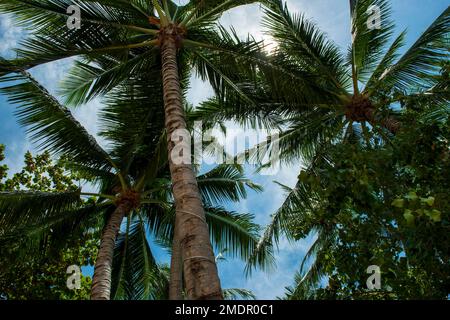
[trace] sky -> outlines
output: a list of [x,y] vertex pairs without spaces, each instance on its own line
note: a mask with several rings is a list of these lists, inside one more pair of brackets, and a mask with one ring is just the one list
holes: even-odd
[[[292,284],[294,276],[304,255],[314,239],[314,235],[292,244],[285,239],[281,239],[276,257],[277,267],[272,273],[254,272],[250,278],[243,275],[244,263],[240,261],[229,259],[218,264],[223,288],[245,288],[253,291],[259,299],[273,299],[283,295],[285,287]],[[250,170],[246,174],[255,182],[264,186],[264,192],[260,193],[249,192],[247,199],[226,207],[235,211],[255,214],[256,223],[265,225],[270,221],[270,217],[283,202],[285,195],[275,181],[293,187],[301,168],[301,163],[295,163],[290,166],[281,168],[278,174],[273,176],[263,176],[255,174]],[[349,15],[349,0],[286,0],[290,11],[304,14],[317,23],[321,30],[327,33],[328,37],[345,50],[351,41]],[[414,41],[449,4],[450,0],[392,0],[393,16],[397,27],[395,36],[405,29],[408,29],[407,42],[409,47]],[[14,107],[8,104],[5,98],[0,95],[0,144],[6,144],[6,163],[13,173],[19,171],[23,165],[23,155],[28,150],[36,152],[34,145],[27,137],[25,130],[18,125],[14,115]],[[261,25],[262,11],[258,5],[251,5],[230,10],[222,16],[221,23],[227,27],[233,26],[242,38],[250,34],[257,40],[263,40],[270,46],[272,41],[265,35]],[[65,77],[73,62],[71,58],[35,68],[30,72],[52,93],[56,95],[59,82]],[[11,16],[0,15],[0,56],[6,58],[14,58],[12,49],[18,47],[21,39],[25,36],[24,31],[14,26]],[[98,99],[73,111],[74,115],[95,137],[98,130],[98,126],[96,113],[101,103]],[[193,74],[188,99],[194,106],[212,95],[212,89]],[[168,261],[167,253],[156,247],[152,247],[159,261]],[[100,144],[105,143],[99,139]]]

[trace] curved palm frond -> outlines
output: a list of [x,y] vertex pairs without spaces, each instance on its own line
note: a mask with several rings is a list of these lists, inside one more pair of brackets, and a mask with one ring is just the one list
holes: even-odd
[[76,106],[87,103],[96,97],[109,92],[115,87],[135,74],[157,68],[158,64],[157,50],[149,50],[149,51],[117,61],[108,61],[107,68],[104,67],[106,61],[99,67],[80,61],[76,61],[68,76],[63,82],[61,86],[61,94],[66,97],[65,104]]
[[[353,40],[349,55],[349,63],[352,67],[354,81],[365,83],[376,68],[379,62],[382,58],[389,40],[393,33],[394,25],[391,16],[391,8],[388,0],[357,0],[352,13],[352,32]],[[357,88],[355,91],[359,92]]]
[[18,220],[21,226],[34,224],[36,225],[59,216],[63,212],[73,210],[75,206],[80,203],[80,190],[56,193],[42,192],[0,192],[0,216],[1,236],[18,227]]
[[56,155],[65,155],[69,157],[73,160],[96,168],[111,169],[112,163],[108,155],[96,141],[82,126],[72,115],[70,111],[59,103],[58,101],[28,73],[24,71],[22,73],[12,76],[6,76],[0,79],[1,82],[14,82],[14,84],[0,89],[1,92],[8,96],[8,101],[17,105],[17,111],[14,113],[18,116],[20,124],[27,127],[27,132],[31,133],[31,137],[35,142],[39,142],[38,147],[47,150]]
[[111,297],[116,300],[129,299],[134,300],[138,299],[153,300],[164,299],[168,288],[168,280],[161,271],[154,258],[148,243],[145,226],[142,220],[138,218],[132,219],[128,218],[126,231],[118,236],[116,244],[113,264],[112,283],[112,290]]
[[279,242],[281,236],[283,235],[290,241],[295,239],[296,235],[292,233],[292,221],[298,218],[297,215],[302,213],[302,208],[309,209],[313,207],[312,200],[308,191],[303,184],[298,183],[294,190],[288,187],[280,184],[280,185],[288,194],[287,198],[275,214],[272,215],[271,220],[260,239],[256,248],[253,253],[247,261],[246,272],[249,274],[259,261],[261,255],[264,257],[264,251],[274,251]]
[[[252,255],[258,244],[259,226],[252,222],[253,216],[249,214],[240,214],[222,209],[223,208],[205,206],[206,219],[208,223],[213,244],[220,250],[226,249],[231,257],[238,257],[246,261]],[[258,261],[258,267],[264,270],[269,269],[273,264],[273,257],[270,250],[266,250],[261,255],[262,258]]]
[[442,62],[449,59],[450,39],[448,35],[450,31],[450,7],[448,7],[430,26],[396,63],[386,70],[386,71],[371,88],[369,92],[374,92],[377,90],[393,90],[403,92],[409,92],[414,88],[428,88],[434,84],[433,77],[439,73]]
[[42,241],[51,239],[53,250],[67,246],[71,240],[78,239],[86,233],[99,228],[101,221],[101,215],[111,204],[107,202],[102,203],[88,203],[81,205],[69,210],[63,210],[57,214],[40,218],[39,220],[30,221],[16,222],[13,228],[4,231],[0,236],[0,248],[5,247],[9,250],[13,250],[16,255],[23,256],[33,254],[38,251]]
[[[14,0],[0,3],[0,12],[13,14],[19,23],[26,24],[34,36],[22,42],[22,48],[17,50],[19,57],[13,63],[25,70],[41,64],[78,55],[95,55],[108,53],[119,57],[134,47],[144,47],[152,43],[147,41],[155,36],[157,30],[149,28],[148,19],[136,6],[124,1],[86,1],[80,0],[75,3],[81,9],[83,16],[81,29],[68,29],[66,24],[70,14],[67,13],[67,8],[74,3],[68,0]],[[136,42],[126,41],[129,36],[148,34],[147,40]]]
[[406,31],[403,31],[393,42],[389,48],[386,52],[384,56],[380,61],[377,67],[372,74],[370,78],[367,82],[365,87],[364,92],[366,92],[375,85],[380,78],[383,77],[386,72],[388,72],[400,55],[399,50],[404,46],[405,42],[406,35]]
[[234,8],[245,5],[260,2],[258,3],[265,2],[265,0],[260,1],[252,0],[210,0],[206,1],[202,0],[193,0],[183,7],[181,11],[184,18],[182,21],[182,24],[190,27],[197,27],[207,25],[213,23],[219,19],[223,13]]
[[335,91],[340,92],[346,87],[342,85],[349,81],[347,71],[344,66],[344,59],[341,55],[337,46],[326,38],[324,33],[320,32],[318,28],[303,15],[291,14],[286,5],[280,0],[272,1],[272,3],[265,11],[263,26],[269,30],[268,33],[273,39],[277,41],[278,46],[277,51],[281,52],[287,56],[298,67],[310,73],[316,73],[331,85]]
[[263,188],[245,177],[242,167],[235,165],[220,165],[204,174],[198,176],[197,179],[200,192],[204,201],[209,204],[217,204],[229,202],[237,202],[247,196],[246,187],[257,192],[261,192]]

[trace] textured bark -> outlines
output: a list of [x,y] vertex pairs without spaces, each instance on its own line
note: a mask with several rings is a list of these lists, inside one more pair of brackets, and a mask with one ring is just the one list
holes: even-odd
[[169,27],[164,30],[164,36],[161,41],[163,89],[164,93],[165,122],[168,140],[169,161],[176,209],[176,223],[179,227],[180,237],[180,247],[183,259],[183,268],[187,298],[195,300],[223,300],[218,272],[210,240],[201,198],[192,165],[188,164],[175,164],[170,157],[175,144],[171,140],[172,133],[178,129],[186,129],[185,113],[183,109],[177,62],[177,43],[179,39],[176,31]]
[[133,204],[124,201],[123,203],[119,204],[108,220],[107,224],[102,233],[100,245],[94,270],[93,282],[91,292],[91,300],[109,300],[111,291],[111,275],[114,249],[116,238],[120,229],[120,227],[124,217],[132,210]]
[[182,271],[183,266],[182,265],[182,258],[180,244],[180,238],[178,230],[179,229],[177,225],[175,225],[174,236],[173,240],[171,261],[170,272],[169,297],[170,300],[182,300],[183,298],[182,292],[183,288],[183,284],[182,279],[183,278]]

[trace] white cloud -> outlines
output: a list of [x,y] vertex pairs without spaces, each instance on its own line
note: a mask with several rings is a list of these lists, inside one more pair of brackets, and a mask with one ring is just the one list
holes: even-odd
[[0,55],[4,57],[10,57],[12,54],[12,49],[17,47],[20,40],[24,35],[24,31],[21,29],[16,27],[13,22],[12,18],[8,15],[4,14],[0,14]]

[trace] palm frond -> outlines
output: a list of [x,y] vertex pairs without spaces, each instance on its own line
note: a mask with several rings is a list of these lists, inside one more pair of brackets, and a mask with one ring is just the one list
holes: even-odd
[[384,55],[385,49],[393,32],[394,24],[391,18],[391,8],[388,0],[357,0],[352,15],[352,32],[353,40],[349,55],[349,63],[352,67],[354,81],[365,83],[367,81]]
[[66,97],[66,104],[77,106],[88,102],[98,96],[102,96],[110,91],[125,80],[140,72],[146,72],[150,69],[154,69],[158,70],[156,63],[149,65],[149,60],[153,62],[157,61],[157,50],[149,50],[149,51],[124,59],[124,61],[111,61],[109,68],[104,68],[93,66],[92,64],[79,61],[75,61],[75,64],[68,76],[63,82],[61,88],[61,94]]
[[433,77],[439,73],[441,67],[441,63],[449,59],[450,41],[449,43],[450,23],[450,7],[448,7],[430,26],[396,63],[386,70],[386,71],[378,80],[369,91],[371,93],[377,90],[389,91],[410,92],[416,88],[429,88],[435,84]]
[[39,149],[47,149],[57,155],[65,155],[77,162],[99,168],[113,168],[108,155],[96,141],[72,115],[70,111],[59,103],[58,101],[27,72],[16,75],[4,77],[0,79],[1,82],[10,81],[16,81],[14,84],[0,89],[1,92],[8,96],[8,102],[18,105],[15,113],[18,117],[21,125],[25,126],[33,141],[38,142]]
[[124,233],[120,234],[117,240],[115,250],[113,264],[111,298],[119,300],[123,299],[130,300],[153,300],[164,299],[168,286],[168,280],[160,271],[149,246],[146,235],[145,226],[141,219],[136,219],[133,221],[127,220],[127,228]]
[[344,60],[337,46],[333,43],[325,38],[325,34],[320,31],[317,26],[302,15],[290,13],[286,5],[280,0],[272,1],[270,6],[265,9],[265,16],[262,24],[268,29],[268,33],[273,39],[277,41],[278,46],[277,51],[288,57],[295,63],[297,67],[309,72],[318,74],[322,81],[325,81],[338,92],[342,92],[346,88],[341,85],[349,82],[348,73],[344,66]]
[[[107,139],[112,148],[111,155],[116,159],[120,159],[119,167],[130,175],[136,178],[141,175],[157,151],[157,146],[160,145],[160,138],[164,130],[164,113],[162,97],[162,86],[160,72],[146,72],[146,75],[132,75],[118,86],[108,93],[105,98],[105,104],[100,113],[100,119],[102,123],[100,135]],[[158,70],[160,69],[159,65],[152,65]],[[147,66],[151,67],[151,62],[147,61]],[[129,171],[134,168],[133,172]]]
[[0,224],[1,228],[0,233],[1,237],[21,226],[45,224],[48,220],[59,216],[64,212],[73,210],[80,202],[80,190],[56,193],[40,192],[0,192]]
[[315,291],[318,287],[318,284],[325,275],[320,265],[316,260],[311,266],[309,270],[304,274],[297,272],[294,281],[294,286],[286,288],[286,298],[289,300],[313,300],[315,297]]
[[[263,234],[260,239],[254,252],[247,262],[246,272],[250,273],[259,259],[259,255],[265,251],[274,251],[278,245],[281,236],[285,236],[288,241],[292,241],[299,238],[307,235],[307,233],[300,233],[306,228],[297,228],[299,220],[304,220],[309,216],[316,205],[316,199],[308,185],[299,180],[294,188],[289,187],[278,183],[284,191],[288,194],[285,200],[278,210],[271,216],[271,222],[267,225]],[[314,163],[311,163],[311,169],[314,168]]]
[[201,0],[195,0],[191,1],[182,8],[183,23],[191,27],[206,25],[210,24],[216,21],[220,18],[223,13],[234,8],[241,6],[258,2],[263,2],[265,1],[245,0],[211,0],[207,1]]
[[9,13],[15,15],[17,21],[31,30],[32,37],[22,42],[22,48],[17,50],[19,57],[14,63],[26,70],[43,63],[82,54],[95,54],[96,50],[105,53],[109,52],[114,55],[121,54],[129,51],[133,44],[128,42],[127,38],[137,34],[148,33],[147,39],[152,38],[156,31],[149,28],[147,16],[137,9],[138,2],[142,8],[142,1],[131,3],[127,1],[86,1],[80,0],[75,3],[82,11],[82,27],[78,29],[69,29],[66,25],[69,15],[66,10],[74,2],[67,0],[14,0],[0,3],[0,12]]
[[210,171],[197,177],[198,185],[204,202],[211,204],[217,204],[229,202],[237,202],[247,196],[246,187],[258,192],[262,191],[262,187],[256,184],[255,184],[245,177],[242,167],[235,165],[220,165]]
[[249,290],[236,288],[229,288],[223,290],[223,295],[225,300],[256,300],[256,296]]
[[[205,206],[206,219],[209,226],[211,238],[214,245],[219,251],[226,249],[231,257],[238,257],[244,260],[250,259],[258,245],[259,226],[251,221],[255,218],[249,214],[242,214],[229,211],[219,207],[213,207]],[[272,253],[269,248],[268,250],[261,250],[259,254],[259,259],[254,265],[264,270],[270,269],[274,262]]]
[[370,90],[386,72],[388,72],[400,55],[399,51],[401,47],[405,44],[406,32],[407,31],[403,31],[393,42],[390,47],[386,52],[384,56],[381,60],[374,72],[372,74],[365,87],[364,91]]

